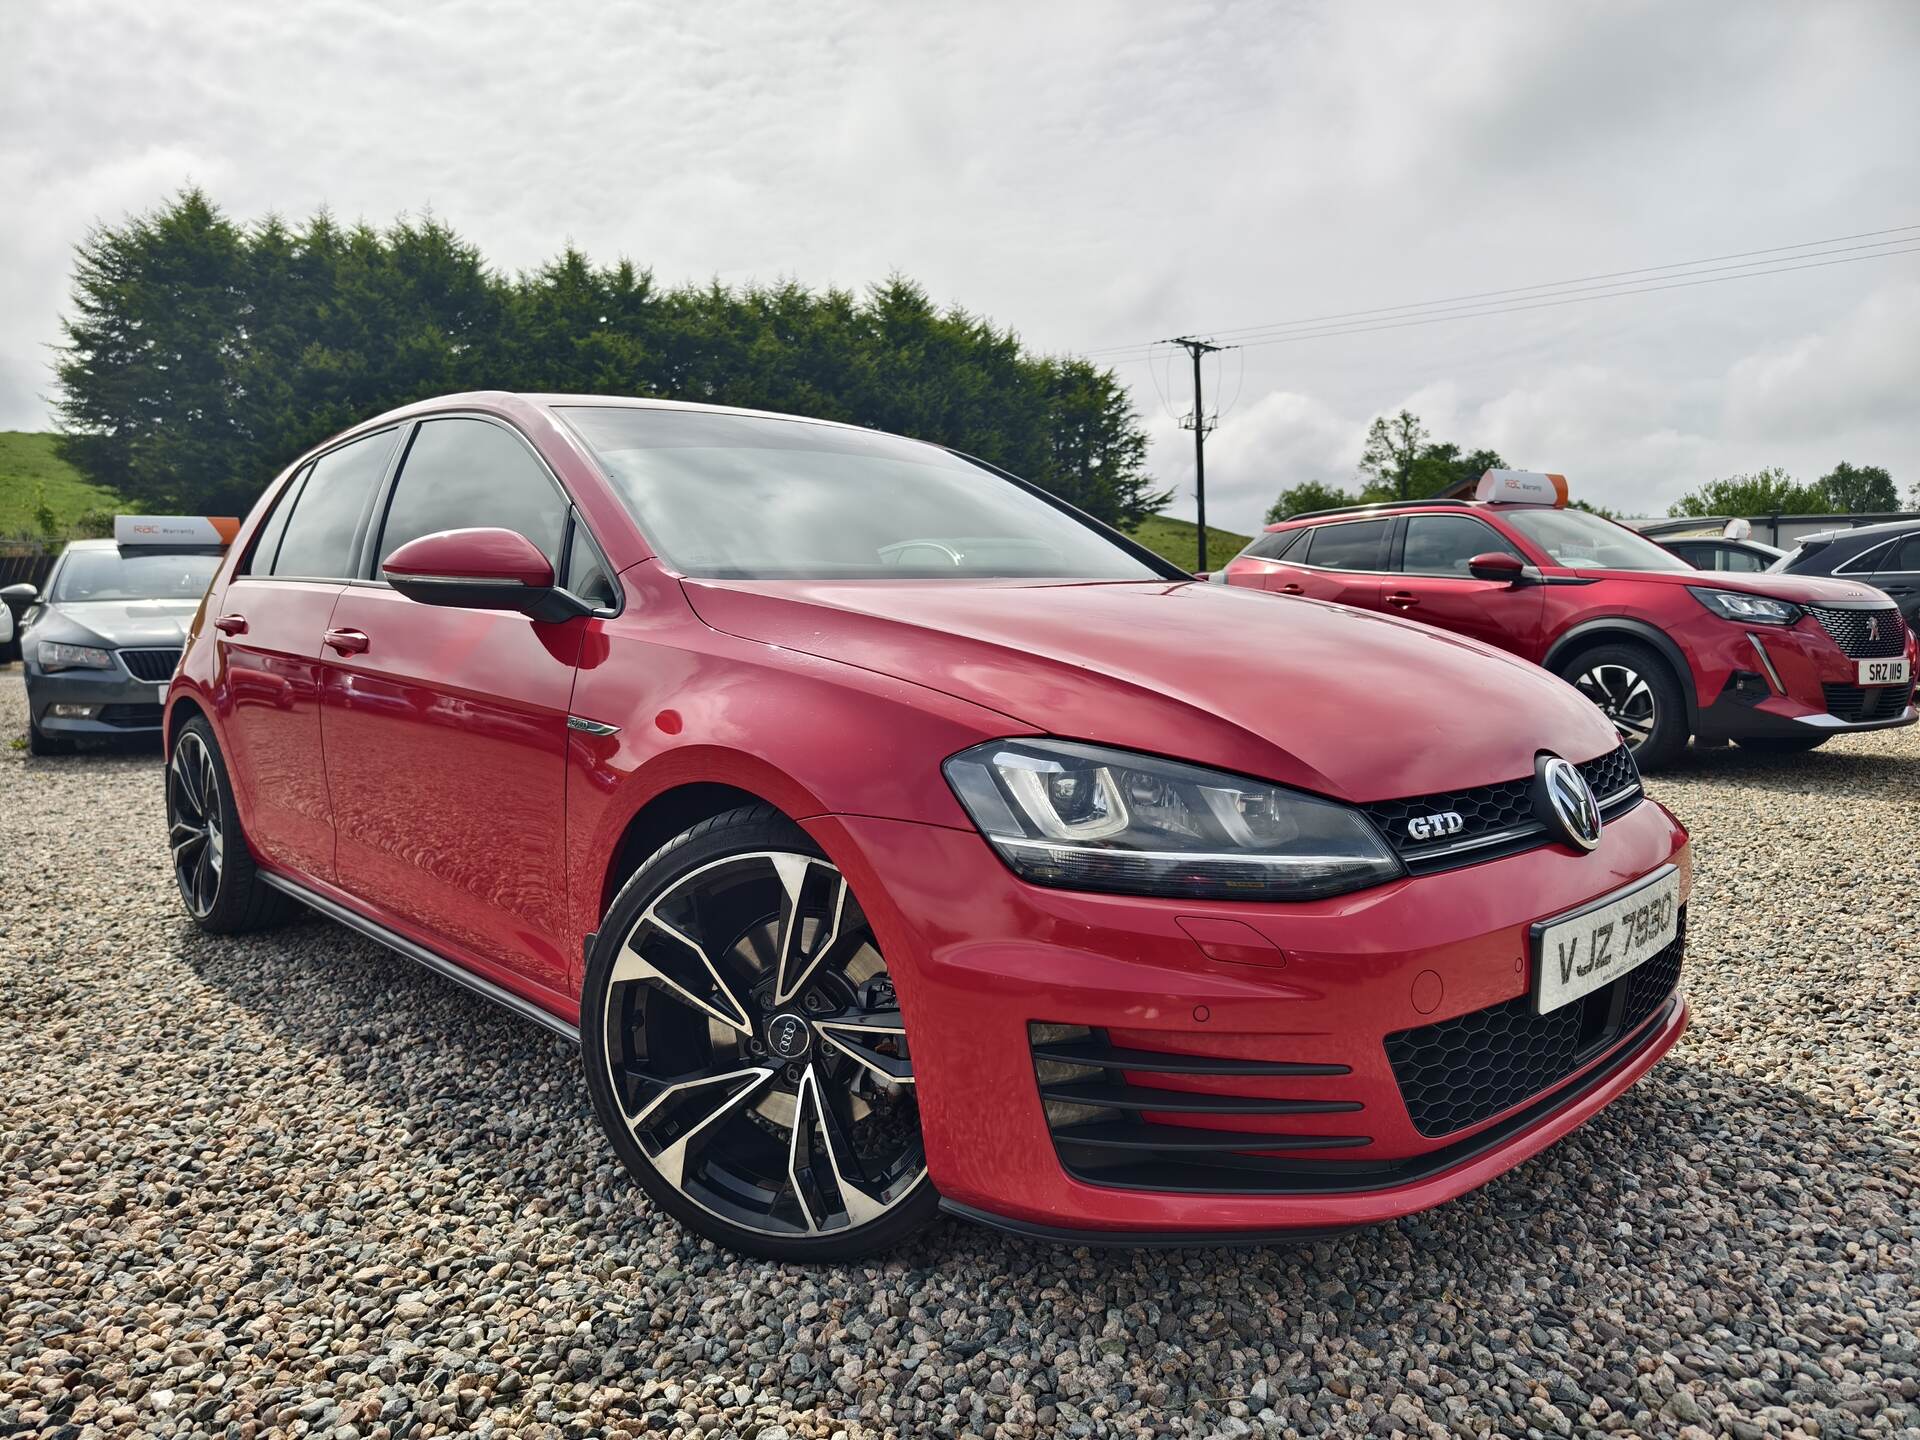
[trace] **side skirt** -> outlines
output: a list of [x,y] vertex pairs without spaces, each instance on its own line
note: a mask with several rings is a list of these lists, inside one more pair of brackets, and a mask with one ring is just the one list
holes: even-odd
[[578,1028],[523,997],[394,932],[372,920],[277,873],[261,869],[258,878],[317,911],[487,999],[518,1016],[531,1021],[577,1045],[581,1037]]

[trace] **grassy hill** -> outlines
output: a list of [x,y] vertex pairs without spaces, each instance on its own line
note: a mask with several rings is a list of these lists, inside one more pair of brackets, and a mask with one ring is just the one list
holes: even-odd
[[112,491],[91,484],[54,452],[55,437],[52,433],[0,431],[0,536],[39,532],[34,515],[40,487],[44,487],[44,496],[62,533],[81,515],[89,511],[114,511],[122,502]]
[[[1183,568],[1195,569],[1196,551],[1196,527],[1192,522],[1161,516],[1153,516],[1142,522],[1132,533],[1136,540]],[[1208,570],[1222,566],[1246,545],[1250,537],[1210,526],[1208,530]]]

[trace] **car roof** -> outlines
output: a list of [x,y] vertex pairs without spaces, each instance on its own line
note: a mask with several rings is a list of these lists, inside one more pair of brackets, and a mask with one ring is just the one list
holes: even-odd
[[1268,524],[1263,528],[1269,533],[1294,527],[1303,523],[1324,520],[1384,517],[1412,513],[1465,513],[1526,510],[1549,510],[1563,507],[1507,501],[1496,502],[1462,499],[1427,498],[1419,500],[1391,501],[1336,507],[1304,513]]

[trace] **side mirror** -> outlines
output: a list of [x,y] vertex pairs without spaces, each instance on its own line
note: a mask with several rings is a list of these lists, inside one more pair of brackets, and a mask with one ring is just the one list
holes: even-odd
[[1469,560],[1468,569],[1471,576],[1477,579],[1518,584],[1525,578],[1527,567],[1523,560],[1508,551],[1480,553]]
[[19,602],[23,606],[33,603],[38,597],[38,589],[34,583],[23,581],[0,588],[0,600]]
[[539,621],[557,622],[591,612],[589,607],[556,585],[552,565],[537,547],[517,532],[498,528],[471,528],[429,533],[401,546],[385,558],[381,569],[394,588],[409,599],[432,605],[519,612]]

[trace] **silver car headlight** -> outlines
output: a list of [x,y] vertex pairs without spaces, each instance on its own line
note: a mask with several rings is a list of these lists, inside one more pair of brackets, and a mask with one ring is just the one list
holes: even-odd
[[112,660],[108,651],[101,648],[56,642],[40,642],[38,646],[38,660],[43,671],[51,672],[79,668],[100,669],[111,668]]
[[1404,870],[1372,825],[1347,806],[1264,782],[1159,758],[1073,742],[1050,740],[1003,740],[982,744],[949,758],[943,769],[960,802],[1010,868],[1032,883],[1075,889],[1196,899],[1303,900],[1329,896],[1391,880]]

